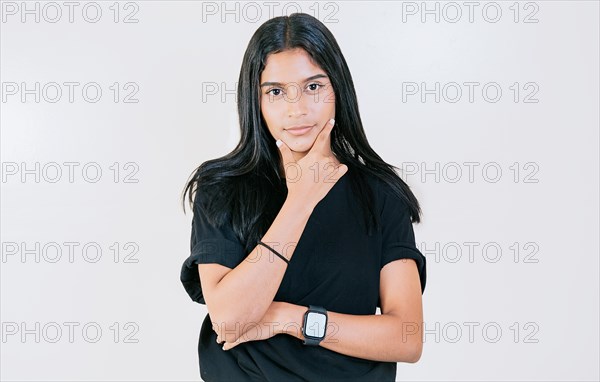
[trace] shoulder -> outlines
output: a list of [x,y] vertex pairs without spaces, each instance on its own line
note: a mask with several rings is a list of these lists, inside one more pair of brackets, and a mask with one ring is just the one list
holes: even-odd
[[211,180],[207,180],[199,181],[196,185],[194,199],[194,207],[195,211],[201,212],[211,217],[211,220],[222,221],[224,215],[229,215],[230,201],[233,199],[231,195],[233,188],[231,180],[223,178],[217,181]]
[[212,199],[215,192],[215,186],[208,185],[203,182],[198,182],[195,190],[194,199],[194,207],[199,208],[203,210],[206,209],[209,202]]
[[381,213],[386,209],[390,209],[410,210],[409,206],[404,197],[401,196],[402,188],[401,183],[402,181],[398,178],[396,186],[395,188],[389,183],[373,174],[367,173],[365,177],[367,179],[367,183],[371,186],[379,212]]
[[203,205],[208,204],[212,201],[217,201],[223,199],[230,199],[230,194],[236,191],[240,188],[240,184],[243,184],[245,180],[240,176],[236,177],[204,178],[196,183],[196,193],[195,200],[196,200]]

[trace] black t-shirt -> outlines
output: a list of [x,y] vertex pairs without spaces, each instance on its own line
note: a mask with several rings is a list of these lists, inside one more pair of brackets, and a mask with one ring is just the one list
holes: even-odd
[[[359,199],[353,194],[347,172],[315,207],[298,242],[274,300],[306,306],[310,304],[322,306],[329,311],[357,315],[374,315],[379,304],[380,269],[389,262],[400,259],[415,259],[418,270],[423,293],[426,281],[426,259],[417,248],[407,205],[393,193],[390,186],[371,175],[366,177],[373,190],[376,212],[380,215],[381,227],[372,237],[366,234]],[[278,334],[266,340],[244,342],[227,351],[222,350],[207,314],[202,324],[198,346],[200,374],[205,381],[367,381],[395,381],[397,363],[373,361],[349,356],[318,346],[303,345],[300,339],[287,334]],[[191,254],[182,265],[180,279],[192,300],[204,304],[197,263],[218,263],[233,269],[247,257],[244,247],[236,238],[230,226],[216,228],[210,225],[200,209],[195,206],[192,223]],[[209,248],[223,249],[218,251]],[[282,260],[274,256],[274,260]]]

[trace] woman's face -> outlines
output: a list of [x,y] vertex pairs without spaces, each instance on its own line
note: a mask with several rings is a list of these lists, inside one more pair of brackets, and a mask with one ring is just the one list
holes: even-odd
[[[295,160],[299,160],[306,155],[313,145],[316,138],[329,119],[335,118],[335,95],[328,76],[320,67],[312,63],[310,57],[305,50],[299,48],[269,55],[264,69],[260,78],[260,102],[261,112],[270,132],[274,139],[279,139],[286,143],[292,151]],[[304,131],[295,131],[289,128],[308,126]]]

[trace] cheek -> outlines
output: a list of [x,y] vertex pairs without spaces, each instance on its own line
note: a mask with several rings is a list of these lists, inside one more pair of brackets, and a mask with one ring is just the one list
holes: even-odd
[[272,119],[273,112],[272,108],[272,104],[271,106],[268,101],[263,98],[262,98],[260,103],[260,107],[261,113],[266,122],[270,122]]
[[264,115],[268,115],[274,117],[278,116],[281,112],[282,108],[285,108],[285,102],[283,102],[279,99],[271,99],[268,95],[264,95],[266,96],[261,97],[260,106],[261,104],[261,110]]
[[328,118],[327,116],[334,114],[335,108],[335,97],[333,92],[326,94],[317,101],[313,103],[313,110],[317,113],[325,116]]
[[276,132],[278,128],[281,124],[282,119],[278,110],[275,103],[269,103],[268,98],[266,101],[263,99],[260,104],[260,111],[263,118],[267,126],[266,126],[272,135]]

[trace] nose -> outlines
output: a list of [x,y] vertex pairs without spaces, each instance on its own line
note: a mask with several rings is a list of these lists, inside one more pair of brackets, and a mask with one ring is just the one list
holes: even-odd
[[303,97],[303,93],[301,87],[296,84],[290,84],[287,90],[287,94],[286,98],[288,114],[289,117],[295,117],[307,114],[307,109],[306,100],[310,97]]

